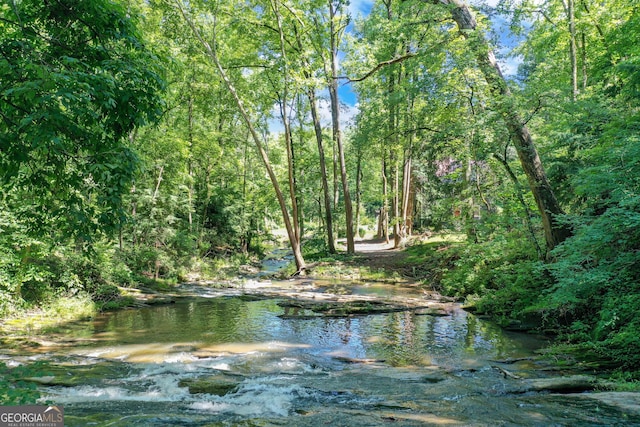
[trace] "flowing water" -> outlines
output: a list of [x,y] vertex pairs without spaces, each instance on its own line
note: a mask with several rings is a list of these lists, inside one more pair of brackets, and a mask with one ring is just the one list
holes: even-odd
[[[41,387],[47,401],[64,406],[66,426],[385,426],[461,425],[488,426],[640,425],[640,418],[581,396],[526,392],[519,389],[520,379],[505,378],[504,371],[526,378],[548,375],[532,358],[533,351],[546,343],[529,335],[509,333],[454,306],[446,317],[401,312],[351,317],[288,316],[290,308],[281,307],[277,298],[267,299],[215,295],[214,291],[206,297],[181,299],[175,304],[127,310],[102,315],[97,319],[75,325],[67,332],[74,345],[53,349],[27,359],[52,362],[52,385]],[[381,292],[374,286],[357,288],[358,294]]]

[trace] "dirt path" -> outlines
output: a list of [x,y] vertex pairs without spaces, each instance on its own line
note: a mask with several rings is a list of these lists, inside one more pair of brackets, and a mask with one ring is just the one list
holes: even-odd
[[369,240],[363,240],[355,242],[355,249],[356,253],[354,257],[354,263],[368,266],[373,272],[382,269],[391,272],[396,272],[406,277],[407,264],[407,260],[408,256],[407,252],[401,249],[394,249],[392,240],[388,243],[383,239],[371,239]]

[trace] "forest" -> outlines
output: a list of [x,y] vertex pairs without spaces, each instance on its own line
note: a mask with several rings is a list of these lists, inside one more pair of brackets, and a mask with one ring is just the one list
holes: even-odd
[[[496,2],[452,0],[221,0],[10,0],[0,5],[0,317],[7,319],[32,310],[44,310],[52,316],[83,316],[128,305],[126,290],[140,286],[170,287],[180,282],[222,278],[260,260],[277,242],[276,229],[293,256],[288,275],[305,275],[316,260],[348,260],[360,238],[381,238],[422,257],[417,269],[424,287],[453,297],[504,326],[523,325],[553,335],[561,348],[618,370],[621,379],[637,380],[640,356],[640,4],[633,0],[501,0]],[[422,236],[458,236],[447,244],[420,244]]]

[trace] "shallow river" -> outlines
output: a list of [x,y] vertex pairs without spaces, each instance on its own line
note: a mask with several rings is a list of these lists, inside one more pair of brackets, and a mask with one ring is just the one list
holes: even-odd
[[179,300],[175,304],[114,312],[74,326],[68,336],[85,342],[29,358],[54,362],[53,375],[66,385],[42,387],[47,400],[64,406],[66,426],[272,426],[398,426],[451,425],[489,426],[640,425],[640,420],[619,410],[576,395],[522,392],[519,388],[520,379],[505,377],[504,370],[524,378],[559,374],[547,372],[532,359],[533,351],[545,343],[529,335],[509,333],[455,307],[448,316],[433,316],[402,312],[345,318],[301,317],[282,316],[292,310],[278,306],[279,299],[259,299],[236,296],[214,297]]

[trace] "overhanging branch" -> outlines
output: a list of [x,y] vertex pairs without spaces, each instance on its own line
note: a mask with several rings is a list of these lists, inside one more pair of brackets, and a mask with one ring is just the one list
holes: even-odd
[[402,62],[417,55],[416,53],[409,53],[402,56],[397,57],[389,60],[378,63],[374,68],[369,71],[362,77],[353,79],[345,76],[340,76],[336,78],[345,80],[350,83],[363,81],[372,75],[380,69],[386,66]]

